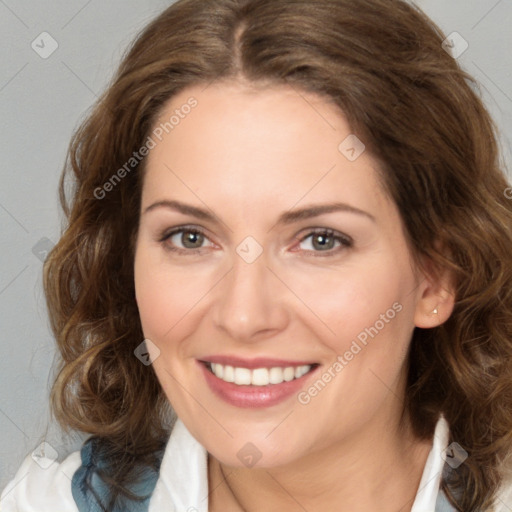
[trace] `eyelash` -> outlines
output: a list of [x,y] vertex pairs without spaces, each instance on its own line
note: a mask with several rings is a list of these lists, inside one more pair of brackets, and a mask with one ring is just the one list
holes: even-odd
[[[315,228],[302,237],[297,239],[298,243],[301,243],[308,238],[315,235],[324,235],[330,238],[334,238],[334,240],[340,242],[340,247],[324,251],[304,251],[307,253],[312,253],[311,256],[316,257],[325,257],[337,255],[341,251],[349,248],[353,246],[353,240],[349,237],[331,229],[325,228]],[[184,232],[192,233],[197,235],[201,235],[208,238],[204,232],[198,228],[190,226],[181,226],[170,231],[162,233],[157,240],[163,244],[164,248],[169,251],[189,256],[202,253],[205,248],[189,249],[183,249],[171,246],[166,241],[176,234]]]

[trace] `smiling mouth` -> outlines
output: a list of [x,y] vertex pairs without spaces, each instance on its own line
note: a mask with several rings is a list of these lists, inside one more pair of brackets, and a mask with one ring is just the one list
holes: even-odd
[[278,367],[264,367],[251,369],[242,367],[238,367],[205,361],[201,361],[209,371],[222,381],[240,386],[265,386],[281,384],[284,382],[289,382],[300,378],[314,370],[319,364],[310,364],[298,366]]

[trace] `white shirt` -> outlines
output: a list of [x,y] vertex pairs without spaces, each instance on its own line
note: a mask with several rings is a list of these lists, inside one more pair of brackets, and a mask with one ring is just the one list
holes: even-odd
[[[158,480],[149,504],[149,512],[208,512],[208,502],[207,451],[189,432],[183,423],[178,419],[173,429],[163,457]],[[53,462],[49,459],[39,459],[39,464],[29,455],[25,459],[17,473],[2,492],[0,500],[0,512],[78,512],[71,490],[71,479],[81,464],[80,451],[75,451],[61,463]],[[432,447],[426,462],[418,490],[411,512],[435,512],[444,463],[443,454],[447,447],[449,436],[449,427],[445,419],[441,416],[436,426]],[[512,508],[512,486],[508,486],[499,496],[496,512],[510,512]]]

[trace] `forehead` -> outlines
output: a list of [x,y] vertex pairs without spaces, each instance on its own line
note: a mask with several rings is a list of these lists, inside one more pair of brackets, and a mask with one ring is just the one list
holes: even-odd
[[[152,135],[156,144],[147,157],[143,196],[143,202],[160,199],[168,193],[175,198],[185,195],[196,203],[200,197],[222,207],[266,208],[272,203],[289,209],[299,202],[343,201],[374,210],[389,207],[389,202],[379,183],[377,163],[363,148],[338,108],[321,97],[284,85],[257,89],[236,83],[216,83],[186,88],[166,103],[154,125]],[[362,154],[353,160],[354,152]]]

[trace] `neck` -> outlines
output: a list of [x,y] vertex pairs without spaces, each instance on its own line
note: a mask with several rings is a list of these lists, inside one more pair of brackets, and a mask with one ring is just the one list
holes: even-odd
[[361,512],[371,510],[383,512],[407,512],[411,509],[431,446],[431,441],[417,440],[412,434],[408,420],[404,429],[399,428],[398,420],[385,422],[374,418],[352,436],[319,452],[315,452],[285,465],[269,468],[235,468],[224,465],[209,455],[209,486],[211,490],[209,511],[226,510],[241,512],[304,511],[336,510],[340,512]]

